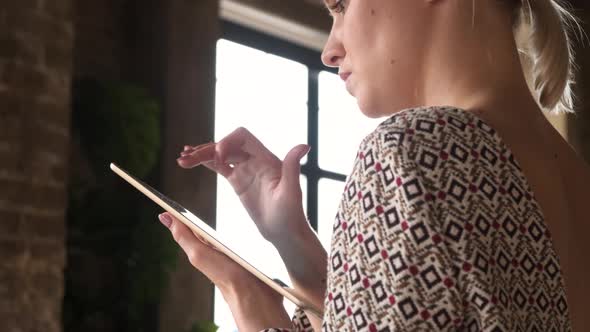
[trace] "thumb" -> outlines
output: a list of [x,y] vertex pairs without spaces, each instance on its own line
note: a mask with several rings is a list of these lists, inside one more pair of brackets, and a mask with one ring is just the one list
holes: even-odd
[[281,181],[285,181],[287,186],[292,187],[300,187],[299,178],[300,180],[300,160],[310,151],[311,147],[307,145],[303,144],[295,147],[290,150],[283,161],[282,170],[282,177]]

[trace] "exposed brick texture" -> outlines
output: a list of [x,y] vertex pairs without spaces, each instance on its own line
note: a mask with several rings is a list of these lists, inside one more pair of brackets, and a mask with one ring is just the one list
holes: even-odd
[[63,271],[65,264],[65,242],[66,176],[69,150],[70,84],[72,69],[73,28],[71,0],[21,0],[17,1],[3,1],[0,7],[0,323],[1,331],[61,331],[61,310],[63,294]]

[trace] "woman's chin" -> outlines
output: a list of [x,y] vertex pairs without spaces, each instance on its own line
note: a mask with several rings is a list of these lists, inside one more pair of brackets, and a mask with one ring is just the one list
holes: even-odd
[[357,103],[360,110],[366,117],[373,118],[379,118],[383,116],[379,110],[375,105],[364,103],[359,99],[357,97]]
[[379,108],[377,103],[377,99],[366,94],[362,93],[362,91],[356,91],[356,100],[358,107],[363,115],[370,118],[378,118],[384,116],[381,114],[383,110]]

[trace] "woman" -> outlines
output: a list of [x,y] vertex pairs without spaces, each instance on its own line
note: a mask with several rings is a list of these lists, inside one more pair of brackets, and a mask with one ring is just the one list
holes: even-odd
[[240,128],[217,143],[186,147],[177,162],[185,169],[205,165],[228,179],[263,236],[276,246],[286,265],[295,289],[326,310],[322,322],[298,310],[292,321],[285,311],[280,297],[231,261],[199,240],[182,224],[164,213],[160,217],[193,264],[218,286],[229,305],[240,331],[280,330],[367,331],[565,331],[590,329],[584,303],[590,294],[584,284],[589,276],[578,253],[589,249],[583,235],[589,229],[583,199],[589,196],[590,170],[546,120],[541,110],[571,110],[571,51],[564,25],[571,16],[554,0],[467,1],[463,0],[344,0],[327,2],[334,24],[322,57],[325,65],[338,68],[349,92],[356,97],[361,110],[367,117],[388,117],[378,128],[361,142],[354,168],[347,181],[335,221],[329,259],[307,221],[302,207],[298,162],[310,149],[304,145],[295,146],[282,161],[272,154],[247,130]]

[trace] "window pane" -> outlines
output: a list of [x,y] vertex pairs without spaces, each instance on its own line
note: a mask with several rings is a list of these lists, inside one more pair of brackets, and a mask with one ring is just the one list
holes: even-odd
[[290,149],[299,144],[307,144],[307,132],[308,70],[306,66],[296,62],[222,39],[217,43],[217,70],[215,140],[221,139],[240,126],[247,128],[270,150],[282,160]]
[[[225,40],[220,40],[217,45],[217,68],[215,140],[220,140],[238,127],[243,126],[253,133],[268,149],[282,159],[291,148],[298,144],[307,143],[307,90],[308,70],[305,65]],[[276,249],[261,236],[232,188],[224,178],[218,176],[217,203],[217,230],[233,243],[240,254],[263,272],[272,277],[277,277],[289,285],[288,274]],[[215,323],[220,326],[219,332],[236,330],[231,313],[217,288],[215,294]],[[305,208],[306,179],[302,176],[301,180]],[[286,306],[289,310],[294,311],[294,306]]]
[[318,235],[323,246],[329,253],[332,232],[332,228],[345,184],[345,182],[328,179],[320,179],[318,186]]
[[347,175],[351,172],[355,156],[361,141],[385,119],[372,119],[365,116],[359,109],[355,99],[346,90],[340,76],[324,71],[319,74],[319,139],[318,160],[320,168]]

